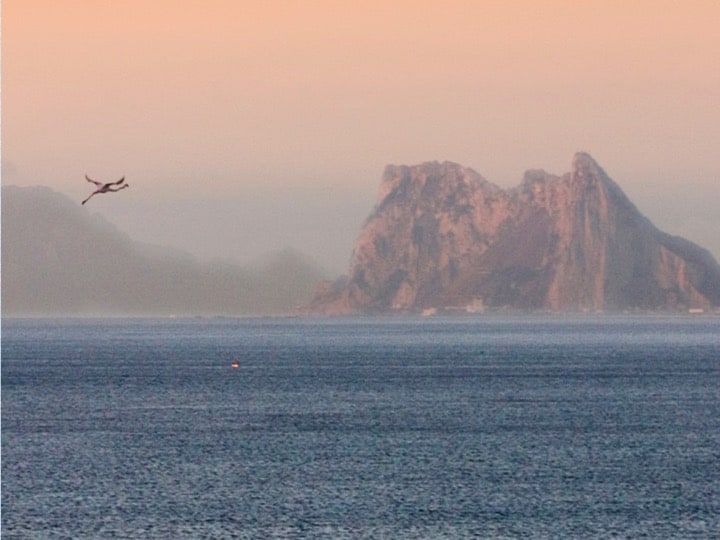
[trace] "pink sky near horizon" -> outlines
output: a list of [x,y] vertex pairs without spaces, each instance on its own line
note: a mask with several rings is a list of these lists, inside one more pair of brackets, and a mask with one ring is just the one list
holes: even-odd
[[[367,193],[361,204],[373,200],[384,165],[450,159],[475,169],[489,180],[505,187],[518,184],[525,169],[543,168],[558,175],[568,171],[573,153],[588,150],[641,208],[664,208],[670,204],[641,197],[673,197],[674,190],[696,190],[705,199],[720,196],[720,31],[720,3],[715,0],[565,1],[387,1],[352,2],[108,0],[5,0],[2,4],[2,137],[3,183],[25,185],[44,184],[77,198],[87,191],[82,174],[111,179],[124,175],[133,181],[132,197],[158,198],[171,187],[183,197],[246,197],[259,187],[324,189],[339,197]],[[689,227],[698,235],[703,228],[720,230],[720,206],[716,213]]]

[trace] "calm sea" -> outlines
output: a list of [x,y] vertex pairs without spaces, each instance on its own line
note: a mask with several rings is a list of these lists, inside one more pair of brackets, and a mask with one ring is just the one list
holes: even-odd
[[3,320],[2,327],[2,538],[122,538],[391,538],[720,538],[720,317],[629,317],[396,319]]

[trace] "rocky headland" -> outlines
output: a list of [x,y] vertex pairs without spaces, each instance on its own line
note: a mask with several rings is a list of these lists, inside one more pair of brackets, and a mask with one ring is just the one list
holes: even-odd
[[438,311],[529,310],[611,312],[629,310],[657,311],[706,310],[720,305],[720,266],[708,251],[689,241],[660,231],[644,216],[589,154],[575,154],[570,172],[558,177],[541,170],[528,170],[520,186],[506,190],[489,182],[473,170],[454,163],[429,162],[413,166],[388,166],[383,175],[376,205],[367,219],[355,244],[348,274],[332,282],[322,282],[306,312],[329,315],[361,313],[433,313]]

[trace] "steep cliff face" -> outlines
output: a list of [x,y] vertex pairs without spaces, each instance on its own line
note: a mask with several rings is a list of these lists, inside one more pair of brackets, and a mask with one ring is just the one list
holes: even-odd
[[536,170],[527,172],[521,186],[505,191],[483,179],[474,171],[452,163],[427,163],[415,166],[388,166],[383,176],[377,203],[357,239],[348,276],[334,283],[324,283],[319,289],[309,311],[317,313],[340,313],[408,311],[449,308],[475,310],[487,307],[560,310],[681,309],[720,306],[720,267],[708,252],[685,240],[660,232],[645,218],[590,156],[581,152],[574,157],[571,172],[560,177]]

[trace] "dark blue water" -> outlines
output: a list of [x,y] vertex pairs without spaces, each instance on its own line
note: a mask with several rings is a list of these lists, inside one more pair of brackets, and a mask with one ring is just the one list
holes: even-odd
[[281,320],[4,320],[2,328],[2,538],[712,538],[720,536],[720,318],[526,318]]

